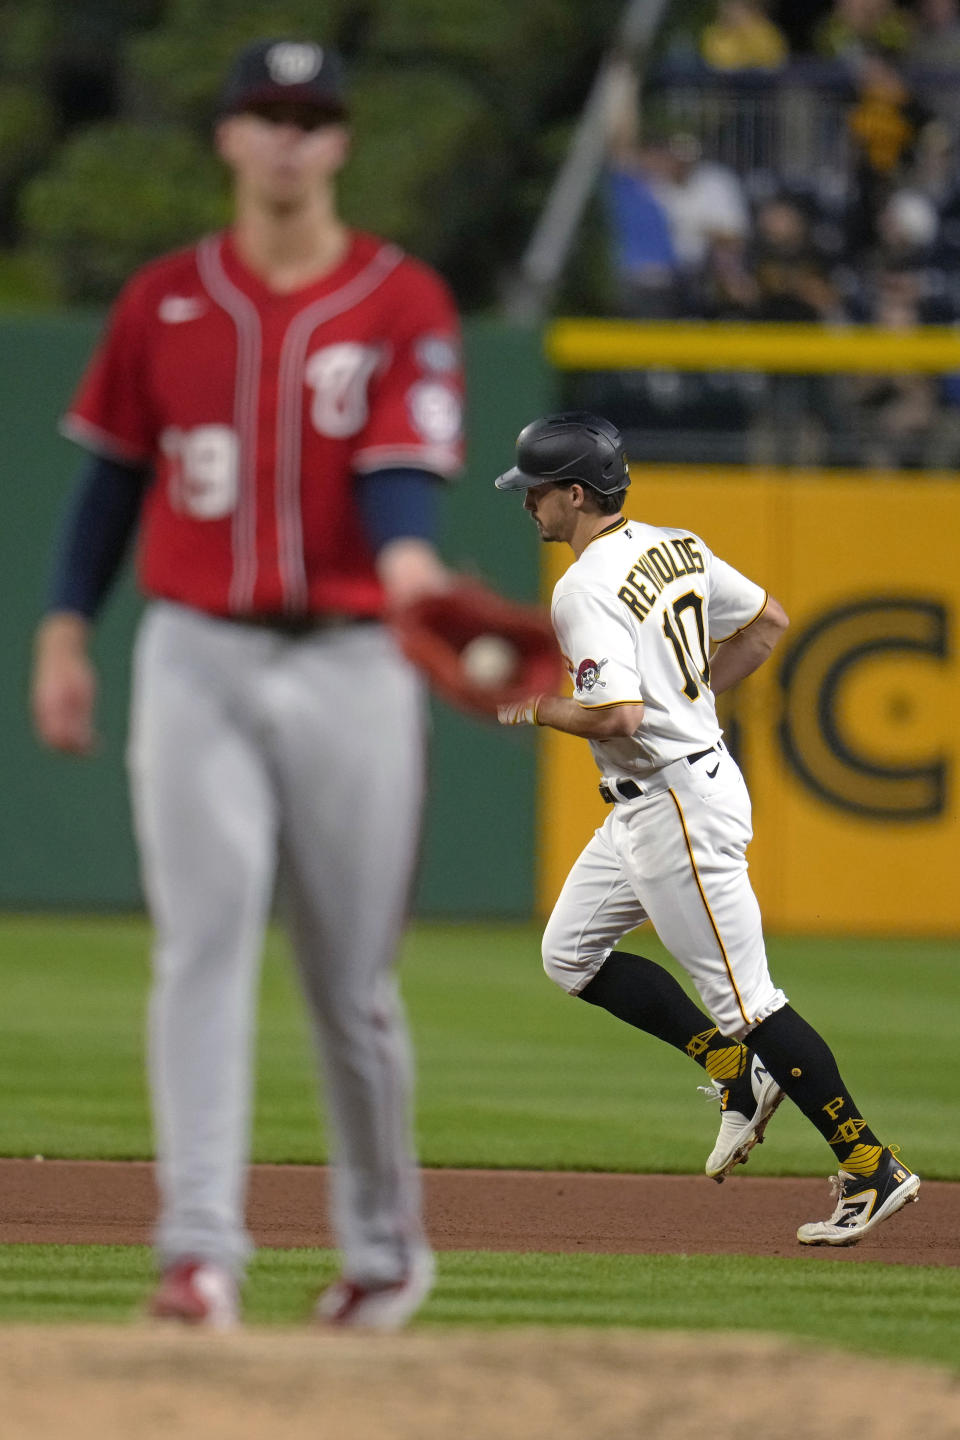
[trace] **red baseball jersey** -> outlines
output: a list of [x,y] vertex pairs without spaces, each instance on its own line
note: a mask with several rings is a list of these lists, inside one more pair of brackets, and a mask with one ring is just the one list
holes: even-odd
[[323,279],[290,295],[271,292],[241,261],[228,232],[147,264],[125,286],[63,423],[64,432],[96,452],[127,462],[154,466],[141,521],[137,568],[144,591],[217,614],[326,612],[377,614],[383,601],[354,493],[354,475],[382,468],[415,467],[448,477],[462,465],[462,374],[458,320],[450,295],[438,275],[391,244],[357,232],[342,263]]

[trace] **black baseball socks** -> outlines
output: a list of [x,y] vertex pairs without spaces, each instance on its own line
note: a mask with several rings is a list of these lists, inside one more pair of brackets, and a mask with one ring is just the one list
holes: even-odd
[[842,1169],[852,1174],[865,1177],[873,1174],[879,1164],[883,1147],[866,1123],[841,1079],[833,1053],[820,1035],[789,1005],[785,1005],[760,1023],[745,1038],[746,1045],[758,1056],[785,1093],[820,1132],[833,1150]]
[[852,1174],[867,1177],[875,1172],[884,1148],[860,1114],[842,1080],[833,1053],[820,1035],[788,1004],[760,1023],[746,1038],[745,1043],[722,1036],[666,969],[645,957],[614,951],[580,993],[581,998],[684,1052],[720,1084],[731,1086],[745,1077],[750,1051],[757,1055],[786,1094],[819,1131],[835,1153],[839,1167]]
[[579,993],[580,998],[605,1009],[619,1019],[662,1040],[680,1050],[706,1070],[711,1079],[728,1086],[745,1074],[750,1054],[740,1041],[723,1037],[707,1015],[696,1006],[672,975],[660,965],[645,957],[613,951],[593,978]]

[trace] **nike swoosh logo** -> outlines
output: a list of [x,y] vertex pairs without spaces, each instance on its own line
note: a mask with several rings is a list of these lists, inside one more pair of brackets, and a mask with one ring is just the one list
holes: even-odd
[[719,767],[719,761],[713,769],[707,772],[708,778],[714,778],[718,771]]

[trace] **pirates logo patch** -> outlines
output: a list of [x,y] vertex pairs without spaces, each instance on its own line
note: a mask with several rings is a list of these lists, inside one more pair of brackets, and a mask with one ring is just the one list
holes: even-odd
[[600,679],[600,671],[607,662],[606,658],[598,661],[588,658],[580,663],[576,673],[575,687],[577,691],[582,693],[591,691],[596,687],[605,688],[605,682]]

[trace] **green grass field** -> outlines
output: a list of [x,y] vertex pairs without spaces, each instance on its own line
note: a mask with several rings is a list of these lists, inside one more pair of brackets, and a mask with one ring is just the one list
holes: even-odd
[[[870,1264],[844,1265],[815,1264],[759,1257],[748,1261],[728,1256],[670,1256],[556,1255],[483,1252],[444,1252],[439,1255],[437,1286],[418,1318],[418,1324],[613,1326],[704,1331],[779,1332],[841,1348],[855,1336],[858,1351],[957,1365],[956,1336],[960,1322],[960,1291],[955,1270]],[[0,1248],[0,1319],[7,1321],[122,1323],[135,1314],[152,1282],[151,1256],[143,1247],[17,1246]],[[304,1250],[261,1251],[253,1262],[245,1295],[245,1318],[254,1325],[293,1325],[307,1320],[320,1283],[337,1272],[332,1251]]]
[[[680,1054],[560,992],[540,971],[538,929],[519,925],[421,924],[408,939],[401,977],[418,1053],[418,1124],[422,1157],[428,1165],[590,1169],[650,1172],[698,1172],[715,1131],[716,1113],[696,1092],[704,1075]],[[148,978],[148,933],[140,919],[10,918],[0,920],[0,984],[4,998],[4,1042],[0,1050],[0,1154],[57,1157],[146,1158],[151,1154],[142,1036]],[[957,976],[960,948],[943,942],[779,940],[770,943],[772,969],[797,1008],[828,1036],[855,1097],[885,1138],[902,1144],[908,1161],[929,1178],[960,1179],[953,1053],[960,1015]],[[264,1161],[311,1162],[326,1158],[306,1026],[282,938],[273,933],[263,972],[254,1158]],[[751,1173],[810,1175],[828,1172],[830,1156],[807,1122],[788,1108],[777,1117],[776,1137],[751,1159]],[[652,936],[637,934],[635,947],[661,960],[664,952]]]
[[[416,926],[407,943],[402,979],[418,1052],[418,1127],[422,1157],[430,1165],[700,1172],[717,1118],[695,1092],[702,1075],[683,1057],[555,990],[540,971],[538,932],[532,925],[423,924]],[[844,1345],[955,1363],[955,1339],[960,1323],[960,1278],[956,1271],[705,1256],[632,1257],[445,1254],[424,1322],[627,1324],[665,1328],[769,1328]],[[141,1041],[148,975],[148,933],[142,920],[10,917],[0,920],[0,984],[4,1000],[3,1044],[0,1048],[0,1155],[145,1159],[151,1152]],[[957,946],[943,942],[771,940],[771,969],[794,1003],[831,1041],[857,1100],[886,1140],[902,1143],[906,1159],[927,1178],[960,1179],[953,1056],[958,1023]],[[257,1160],[311,1162],[326,1158],[306,1031],[281,937],[272,934],[264,967],[254,1154]],[[149,1256],[141,1249],[9,1246],[0,1252],[0,1319],[118,1319],[133,1313],[149,1279]],[[249,1315],[254,1322],[295,1321],[333,1260],[319,1251],[262,1253],[254,1264]],[[804,1120],[789,1109],[751,1162],[751,1174],[818,1175],[830,1171],[830,1154]],[[635,949],[664,958],[653,937],[637,935]]]

